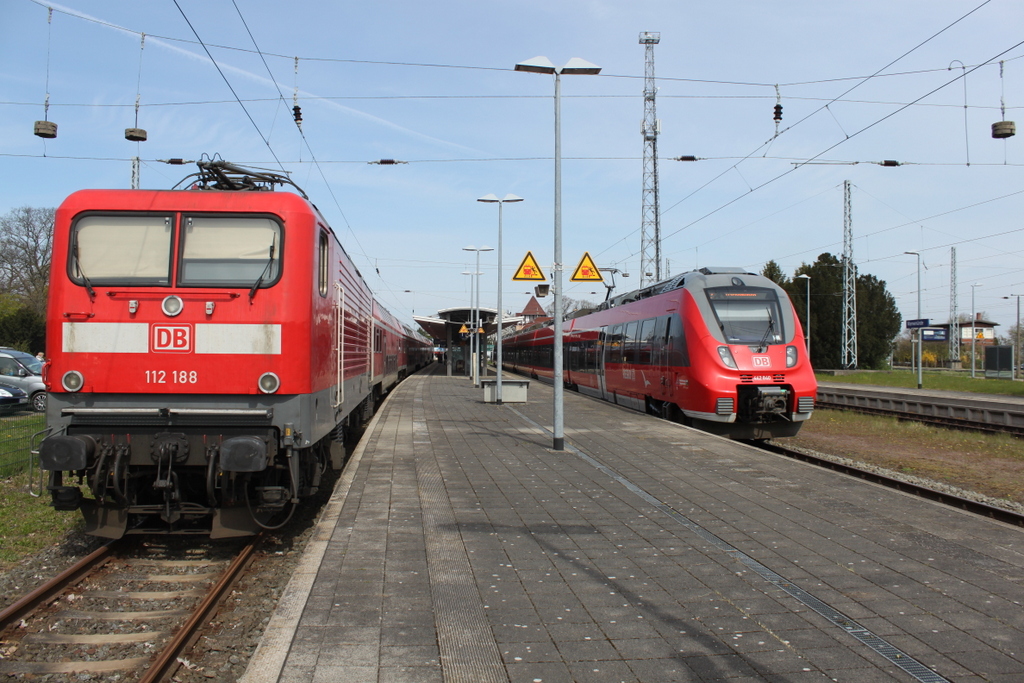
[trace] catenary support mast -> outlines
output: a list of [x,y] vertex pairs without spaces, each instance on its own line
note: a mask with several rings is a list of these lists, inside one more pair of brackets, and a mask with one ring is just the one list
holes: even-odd
[[641,252],[641,287],[661,280],[661,246],[657,146],[657,137],[660,132],[660,122],[656,116],[656,93],[654,59],[654,46],[660,42],[660,32],[640,32],[639,43],[645,46],[644,118],[641,131],[644,141]]
[[844,369],[855,369],[858,363],[857,356],[856,280],[856,269],[853,259],[853,247],[850,180],[844,182],[844,228],[843,269],[844,288],[843,295],[843,317],[842,354],[841,364]]
[[950,261],[950,322],[948,343],[949,347],[949,357],[952,368],[958,368],[956,364],[960,359],[960,328],[958,306],[956,248],[951,246]]

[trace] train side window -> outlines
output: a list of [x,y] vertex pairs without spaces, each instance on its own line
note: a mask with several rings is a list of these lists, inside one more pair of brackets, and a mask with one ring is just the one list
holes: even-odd
[[327,297],[330,277],[330,254],[328,236],[324,231],[319,234],[318,255],[318,290],[321,297]]
[[107,215],[89,214],[78,218],[74,225],[67,267],[70,279],[78,285],[135,286],[166,286],[170,285],[173,217],[165,215]]
[[625,326],[625,330],[623,338],[623,363],[632,364],[638,363],[637,343],[639,322],[635,321],[629,323]]
[[666,340],[669,320],[669,316],[663,316],[656,319],[656,326],[651,344],[652,351],[651,360],[651,364],[657,366],[665,366]]
[[622,325],[616,325],[612,327],[606,342],[607,355],[606,363],[612,363],[617,364],[622,362]]
[[652,347],[656,324],[656,319],[651,318],[643,321],[640,327],[637,346],[638,352],[638,358],[637,362],[640,364],[649,365],[652,363]]
[[270,216],[187,216],[183,222],[179,284],[183,286],[238,287],[269,287],[276,283],[281,274],[282,252],[282,225]]
[[669,321],[666,339],[667,359],[667,364],[671,366],[680,367],[685,367],[689,366],[688,352],[681,319],[679,315],[671,315]]
[[600,341],[596,338],[591,338],[584,342],[584,371],[590,374],[596,373],[598,366],[598,355],[600,352]]

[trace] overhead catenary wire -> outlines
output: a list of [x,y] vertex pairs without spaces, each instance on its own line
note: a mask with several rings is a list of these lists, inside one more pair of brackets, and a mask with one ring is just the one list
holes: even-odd
[[175,5],[213,64],[250,122],[257,132],[281,169],[286,172],[284,168],[269,142],[245,105],[241,100],[231,83],[212,54],[202,40],[194,27],[177,0],[173,0]]
[[[927,98],[983,66],[994,62],[1007,53],[1024,45],[1024,41],[1020,41],[970,70],[925,93],[911,102],[891,112],[838,141],[807,160],[761,183],[747,192],[737,196],[713,209],[674,231],[664,235],[662,239],[667,239],[710,217],[755,192],[769,185],[790,174],[857,136],[871,129],[907,109],[916,102]],[[688,198],[750,157],[749,155],[731,167],[689,194]],[[685,198],[668,209],[673,208],[686,199]],[[627,259],[636,255],[634,251]]]

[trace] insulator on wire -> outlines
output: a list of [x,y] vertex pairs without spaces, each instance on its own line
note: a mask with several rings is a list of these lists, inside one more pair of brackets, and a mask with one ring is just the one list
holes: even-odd
[[782,122],[782,118],[783,106],[780,104],[775,104],[774,107],[774,121],[778,122]]
[[298,104],[293,107],[293,117],[296,124],[300,124],[302,121],[301,107]]

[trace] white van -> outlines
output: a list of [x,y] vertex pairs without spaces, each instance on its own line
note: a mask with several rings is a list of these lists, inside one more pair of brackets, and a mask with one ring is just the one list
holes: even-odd
[[46,408],[46,389],[41,377],[42,363],[35,357],[30,354],[10,348],[0,347],[0,381],[17,386],[28,394],[33,409],[38,412],[44,412]]

